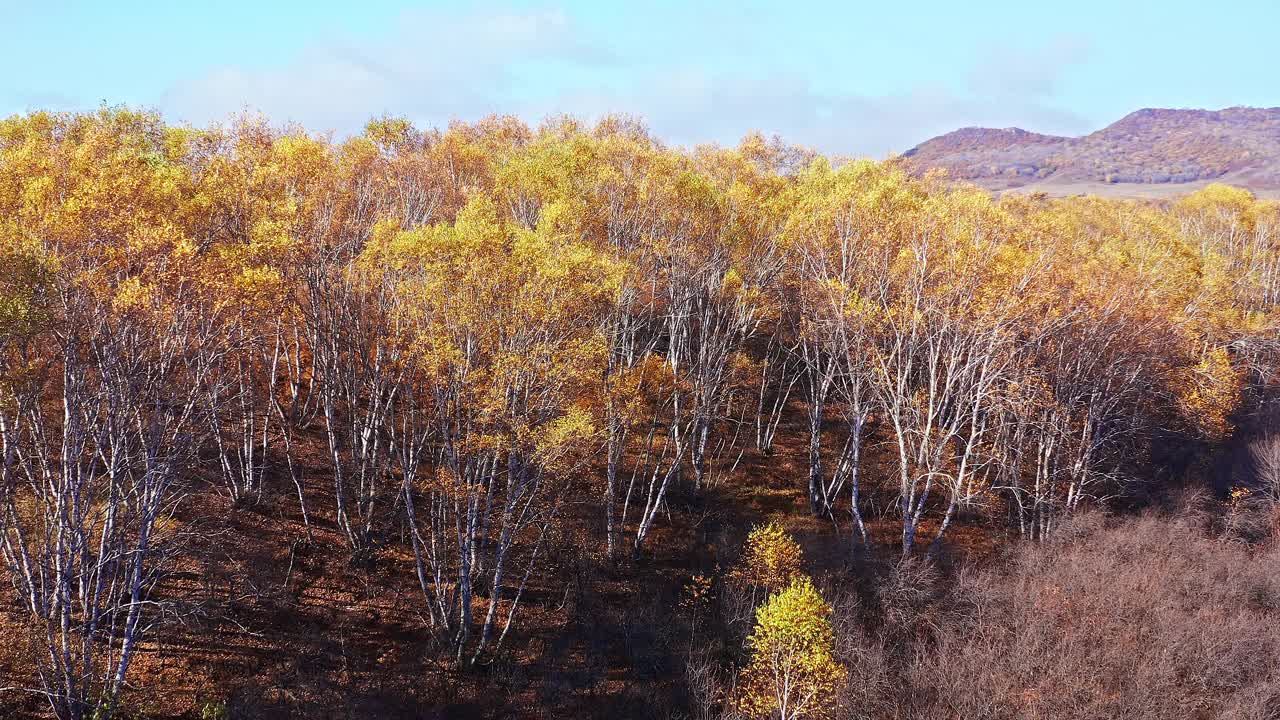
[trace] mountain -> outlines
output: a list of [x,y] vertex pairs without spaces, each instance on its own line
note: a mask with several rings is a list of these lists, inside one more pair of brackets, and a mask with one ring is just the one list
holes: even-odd
[[1096,132],[1078,138],[1037,134],[1021,129],[964,128],[929,140],[904,153],[901,160],[913,172],[921,173],[931,168],[943,168],[952,175],[995,191],[1014,189],[1045,191],[1056,195],[1095,192],[1111,195],[1158,195],[1185,192],[1211,182],[1225,182],[1249,188],[1262,195],[1280,195],[1280,108],[1232,108],[1221,110],[1142,109]]

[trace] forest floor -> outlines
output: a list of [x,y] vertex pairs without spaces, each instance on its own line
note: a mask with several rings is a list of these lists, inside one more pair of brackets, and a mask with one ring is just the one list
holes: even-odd
[[[640,558],[611,562],[604,556],[601,508],[591,501],[570,507],[537,584],[527,589],[512,639],[500,659],[477,670],[458,672],[437,652],[407,543],[389,542],[371,561],[355,563],[334,518],[332,489],[319,453],[303,458],[307,501],[311,514],[310,540],[290,481],[279,477],[260,502],[235,509],[213,484],[204,485],[181,506],[171,528],[187,538],[161,593],[179,601],[141,649],[130,672],[129,718],[198,718],[205,703],[225,703],[228,718],[279,718],[660,717],[682,706],[683,654],[698,642],[676,618],[683,590],[694,575],[714,576],[729,569],[751,525],[768,519],[783,523],[801,542],[809,571],[818,577],[850,577],[851,521],[813,518],[806,507],[807,439],[802,413],[793,407],[769,455],[748,448],[735,469],[696,495],[687,485],[673,490]],[[864,498],[875,555],[895,557],[900,526],[893,515],[889,449],[872,442],[864,464]],[[33,644],[11,602],[5,604],[0,631],[11,640],[0,647],[0,686],[32,683]],[[1004,531],[972,518],[962,518],[949,530],[943,556],[985,556],[999,547]],[[0,718],[39,717],[47,707],[37,695],[0,693]],[[922,545],[932,538],[936,525],[921,527]]]

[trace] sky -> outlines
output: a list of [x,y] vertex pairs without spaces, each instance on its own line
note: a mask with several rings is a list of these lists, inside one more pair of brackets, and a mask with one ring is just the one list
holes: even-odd
[[91,110],[105,104],[158,110],[171,122],[205,125],[248,110],[338,136],[356,133],[372,116],[403,116],[425,127],[512,113],[533,124],[550,115],[568,113],[589,120],[611,112],[641,116],[657,136],[674,145],[734,142],[753,129],[834,155],[882,157],[963,126],[1021,127],[1038,132],[1075,135],[1094,131],[1142,107],[1280,106],[1280,0],[1073,0],[1069,2],[956,0],[807,1],[611,2],[607,1],[441,3],[400,0],[238,0],[173,2],[126,0],[0,0],[0,117],[35,110]]

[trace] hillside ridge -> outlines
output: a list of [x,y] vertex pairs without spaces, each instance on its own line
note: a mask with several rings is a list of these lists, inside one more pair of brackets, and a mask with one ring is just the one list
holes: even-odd
[[1280,108],[1231,107],[1219,110],[1142,108],[1095,132],[1073,138],[1043,134],[1020,128],[965,127],[930,139],[901,154],[903,163],[913,172],[920,173],[940,167],[952,176],[998,192],[1013,189],[1039,190],[1061,195],[1098,190],[1106,194],[1158,194],[1163,190],[1183,192],[1209,182],[1229,182],[1268,196],[1280,191]]

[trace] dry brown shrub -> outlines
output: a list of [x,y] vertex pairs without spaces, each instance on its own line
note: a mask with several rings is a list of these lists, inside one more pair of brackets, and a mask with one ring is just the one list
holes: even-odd
[[[1177,516],[1149,516],[1115,523],[1087,516],[1049,543],[1021,546],[1003,565],[960,574],[954,588],[912,618],[931,617],[928,634],[917,639],[908,652],[886,652],[884,643],[907,618],[899,608],[888,607],[881,628],[836,620],[839,647],[854,676],[864,664],[872,681],[846,690],[849,717],[1100,719],[1280,718],[1280,544],[1251,545],[1210,534],[1199,512]],[[886,662],[892,667],[889,680],[878,679]]]

